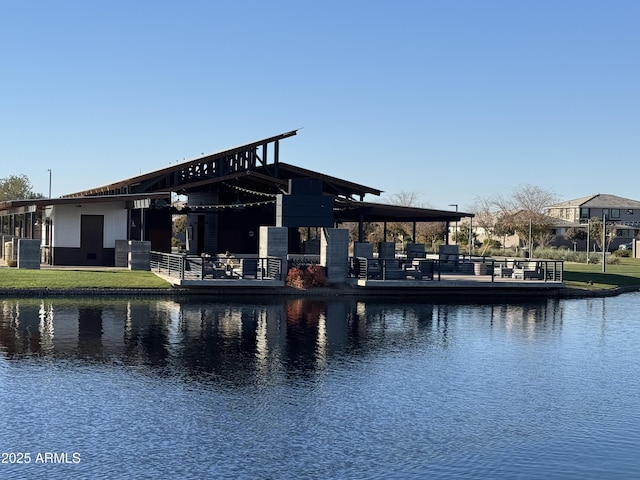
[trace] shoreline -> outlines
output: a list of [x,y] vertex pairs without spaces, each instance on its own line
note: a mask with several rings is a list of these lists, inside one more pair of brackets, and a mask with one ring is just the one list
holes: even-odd
[[51,288],[0,288],[0,298],[16,297],[21,298],[97,297],[163,297],[272,295],[287,297],[306,297],[310,296],[323,297],[356,296],[361,297],[380,296],[412,298],[416,296],[425,297],[445,297],[449,300],[458,296],[465,298],[473,297],[492,298],[551,298],[570,299],[611,297],[640,291],[640,286],[621,286],[610,289],[592,290],[566,287],[551,291],[518,291],[496,290],[486,291],[470,290],[463,287],[445,287],[436,291],[427,292],[416,289],[388,290],[383,288],[367,289],[355,288],[348,285],[340,285],[330,287],[306,289],[298,289],[293,287],[241,288],[187,288],[183,287],[153,288],[68,288],[61,289]]

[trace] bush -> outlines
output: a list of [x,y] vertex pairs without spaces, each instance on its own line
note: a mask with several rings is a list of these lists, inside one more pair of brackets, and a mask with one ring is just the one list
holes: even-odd
[[[571,250],[548,248],[536,248],[533,253],[533,258],[541,258],[553,260],[560,260],[579,263],[587,263],[587,252],[578,252]],[[602,252],[590,252],[588,255],[589,263],[594,264],[602,263]],[[619,263],[618,256],[615,251],[611,254],[606,254],[606,260],[607,264],[615,264]]]
[[628,249],[621,249],[623,250],[618,249],[618,250],[613,251],[613,255],[614,255],[617,257],[631,257],[632,253],[632,251]]
[[286,280],[286,284],[295,288],[303,289],[323,287],[327,285],[327,280],[325,267],[316,264],[303,267],[295,266],[289,269]]

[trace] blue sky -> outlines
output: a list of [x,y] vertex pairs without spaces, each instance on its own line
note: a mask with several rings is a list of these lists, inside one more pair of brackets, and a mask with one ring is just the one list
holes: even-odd
[[30,178],[35,190],[47,195],[51,168],[53,197],[109,183],[194,157],[299,128],[298,135],[282,141],[280,160],[383,190],[386,195],[415,191],[424,203],[438,209],[454,204],[467,211],[477,197],[508,195],[520,184],[532,184],[556,192],[562,201],[601,192],[639,199],[637,168],[640,151],[640,2],[635,0],[437,1],[204,1],[0,0],[1,102],[0,178],[21,173]]

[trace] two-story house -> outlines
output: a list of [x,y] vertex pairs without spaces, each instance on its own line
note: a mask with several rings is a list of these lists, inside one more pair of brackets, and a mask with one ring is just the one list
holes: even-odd
[[[546,207],[547,214],[555,219],[555,231],[556,239],[554,243],[557,246],[565,245],[571,247],[573,243],[563,238],[565,233],[570,227],[585,226],[590,218],[596,217],[600,219],[605,219],[608,225],[614,225],[616,234],[609,246],[610,250],[617,249],[619,245],[627,243],[640,236],[640,201],[633,200],[609,194],[598,194],[562,202]],[[585,249],[585,241],[576,247],[581,250]]]

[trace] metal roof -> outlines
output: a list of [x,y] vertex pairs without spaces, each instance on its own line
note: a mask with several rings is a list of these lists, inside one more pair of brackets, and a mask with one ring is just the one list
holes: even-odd
[[15,200],[0,202],[0,214],[7,214],[22,213],[30,208],[41,209],[49,206],[71,204],[106,203],[112,202],[131,201],[150,199],[154,200],[163,199],[170,200],[171,192],[156,192],[154,193],[93,196],[70,197],[33,199]]
[[184,162],[109,184],[66,195],[68,197],[163,191],[171,191],[183,194],[192,191],[202,190],[219,183],[233,181],[244,184],[246,188],[260,188],[266,193],[282,193],[289,180],[304,177],[323,180],[323,189],[325,193],[348,198],[355,196],[362,198],[367,194],[380,195],[382,191],[377,189],[285,163],[279,162],[279,141],[296,134],[298,130],[294,130],[236,147],[209,154]]
[[375,222],[396,221],[419,222],[456,221],[464,217],[474,217],[471,213],[457,212],[391,205],[362,201],[367,194],[379,196],[383,191],[374,188],[285,163],[279,162],[279,141],[297,134],[297,129],[233,148],[227,149],[113,183],[66,195],[58,199],[24,200],[22,206],[105,201],[149,198],[156,195],[167,197],[173,192],[181,194],[218,188],[222,185],[258,195],[274,195],[288,192],[289,180],[301,178],[313,178],[321,180],[323,193],[333,195],[336,199],[334,214],[336,221],[366,221]]
[[473,213],[447,211],[385,204],[372,202],[344,201],[337,199],[334,208],[334,216],[336,221],[341,222],[358,222],[362,220],[369,222],[426,222],[459,221],[465,217],[474,217]]

